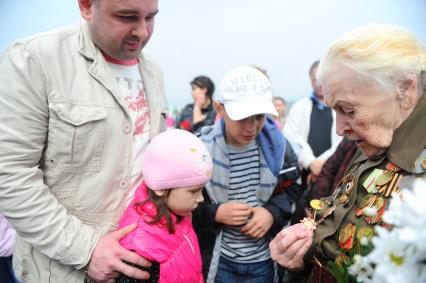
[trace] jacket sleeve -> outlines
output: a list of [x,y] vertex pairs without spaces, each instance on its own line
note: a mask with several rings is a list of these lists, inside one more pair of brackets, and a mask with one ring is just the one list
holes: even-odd
[[42,69],[39,58],[27,50],[25,45],[17,43],[0,56],[0,126],[0,210],[15,229],[21,238],[48,257],[53,258],[66,265],[70,265],[80,268],[84,267],[88,262],[100,236],[92,227],[85,225],[75,217],[68,213],[64,206],[60,204],[44,182],[42,155],[44,150],[47,136],[49,115],[47,97],[49,83]]
[[278,177],[278,181],[274,193],[268,202],[264,206],[272,215],[274,219],[273,230],[280,229],[290,220],[292,212],[292,204],[294,203],[296,194],[300,187],[297,181],[299,179],[300,175],[297,158],[290,144],[286,138],[286,148],[283,166],[279,176]]
[[218,223],[215,220],[216,213],[219,206],[219,204],[215,204],[211,203],[210,199],[205,189],[204,188],[203,193],[204,201],[198,205],[197,209],[193,213],[193,217],[192,221],[195,229],[200,230],[207,230],[214,231],[222,225]]

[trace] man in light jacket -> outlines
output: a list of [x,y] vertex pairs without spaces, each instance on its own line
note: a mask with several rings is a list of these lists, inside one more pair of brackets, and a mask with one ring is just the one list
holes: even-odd
[[18,233],[14,252],[13,265],[18,279],[23,282],[84,282],[86,276],[98,282],[113,282],[120,272],[137,279],[146,279],[149,274],[122,261],[144,266],[150,266],[146,260],[120,246],[118,240],[136,227],[133,225],[114,232],[120,218],[141,178],[140,165],[144,149],[151,138],[165,129],[166,105],[162,74],[157,64],[141,51],[148,42],[153,31],[155,17],[158,11],[158,0],[119,0],[115,1],[79,0],[78,3],[83,20],[81,24],[36,35],[13,43],[0,58],[0,210]]

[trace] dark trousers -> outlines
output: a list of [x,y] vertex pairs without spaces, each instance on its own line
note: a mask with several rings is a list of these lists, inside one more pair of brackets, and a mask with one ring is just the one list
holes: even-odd
[[18,282],[15,277],[14,274],[12,267],[12,256],[8,257],[0,257],[0,282],[3,283],[18,283]]

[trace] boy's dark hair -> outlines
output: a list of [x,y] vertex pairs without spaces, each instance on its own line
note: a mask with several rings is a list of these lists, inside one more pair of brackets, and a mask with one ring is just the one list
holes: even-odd
[[198,86],[200,88],[206,88],[207,90],[206,94],[209,99],[212,100],[212,98],[215,88],[213,81],[208,77],[206,76],[198,76],[194,78],[190,83],[192,85]]
[[[175,227],[168,208],[165,202],[171,191],[166,189],[164,195],[159,196],[152,191],[153,190],[148,189],[148,198],[143,201],[135,203],[134,206],[135,210],[140,214],[139,207],[150,201],[152,202],[157,209],[157,213],[155,217],[150,221],[145,221],[149,224],[154,224],[159,223],[164,216],[166,220],[166,226],[170,234],[175,234]],[[177,222],[181,221],[182,217],[177,215]]]

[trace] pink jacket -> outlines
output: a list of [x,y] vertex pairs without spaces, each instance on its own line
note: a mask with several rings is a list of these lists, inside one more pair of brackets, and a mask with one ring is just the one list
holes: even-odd
[[160,263],[160,283],[198,283],[203,282],[201,258],[199,246],[197,237],[192,227],[190,216],[184,217],[178,224],[176,221],[176,216],[172,214],[172,218],[174,222],[176,230],[174,234],[170,234],[167,228],[164,224],[166,219],[160,223],[152,224],[147,224],[144,220],[150,220],[156,215],[156,208],[150,201],[138,207],[139,214],[134,208],[134,203],[142,201],[148,197],[146,183],[142,183],[137,189],[134,198],[122,217],[119,226],[120,228],[130,225],[134,223],[138,223],[138,227],[134,231],[122,238],[120,242],[122,246],[129,250],[133,250],[143,257],[151,261],[155,261]]
[[5,217],[1,214],[0,215],[0,257],[7,257],[11,255],[13,251],[15,242],[15,231],[12,227],[7,221]]

